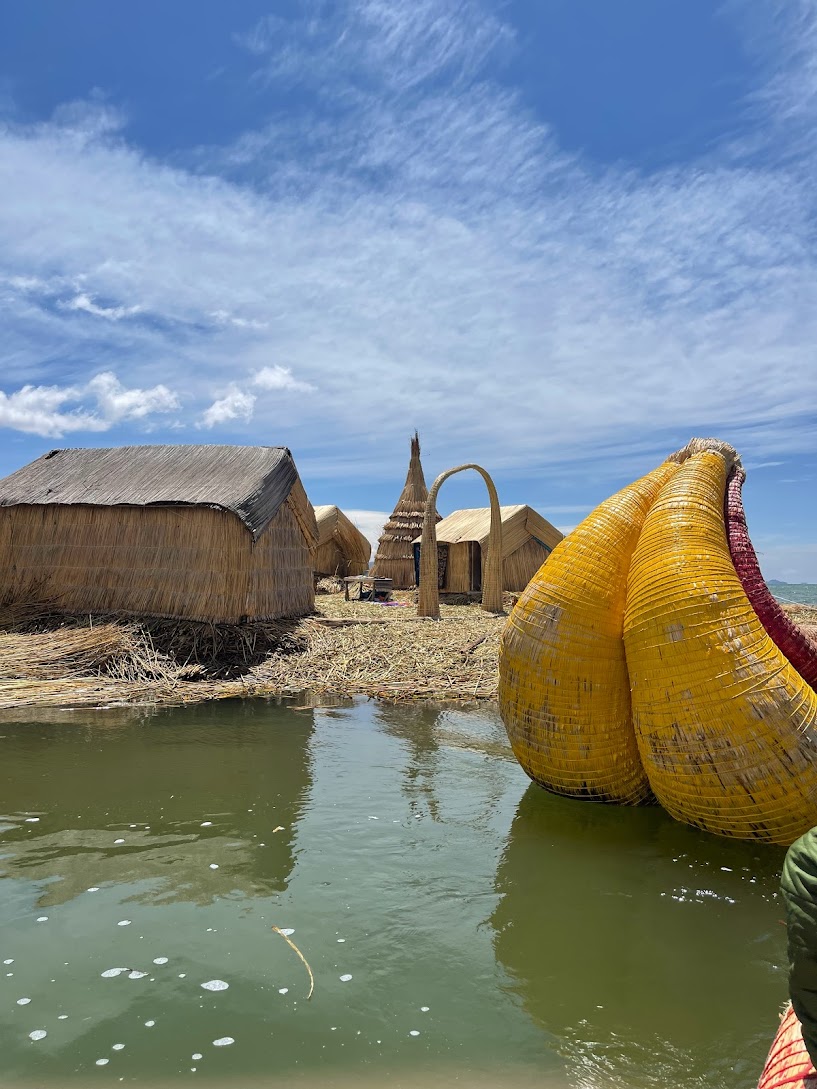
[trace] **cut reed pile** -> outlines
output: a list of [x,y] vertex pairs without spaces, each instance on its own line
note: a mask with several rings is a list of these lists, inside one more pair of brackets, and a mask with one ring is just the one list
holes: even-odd
[[391,606],[345,601],[341,595],[321,595],[313,615],[300,620],[265,624],[222,625],[51,614],[45,607],[0,609],[0,709],[18,706],[90,706],[152,702],[179,703],[258,695],[291,695],[307,690],[348,695],[362,694],[394,701],[421,699],[450,700],[492,699],[496,697],[498,641],[505,617],[486,614],[476,605],[442,606],[440,622],[417,619],[411,594],[396,595],[402,600]]
[[[441,606],[440,621],[417,618],[414,609],[353,602],[331,597],[319,600],[317,615],[302,621],[298,631],[307,640],[306,650],[285,658],[273,653],[244,679],[251,691],[289,694],[304,690],[333,691],[348,695],[362,694],[394,701],[418,699],[447,700],[496,699],[497,667],[499,636],[506,617],[484,613],[478,604],[463,606]],[[411,595],[397,595],[405,600]]]

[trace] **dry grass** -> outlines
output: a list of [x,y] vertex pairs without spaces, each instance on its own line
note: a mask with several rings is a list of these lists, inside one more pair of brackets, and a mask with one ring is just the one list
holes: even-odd
[[307,690],[348,695],[362,694],[394,701],[420,699],[467,700],[496,698],[498,642],[505,618],[484,613],[477,603],[459,606],[442,604],[440,621],[417,619],[413,593],[402,593],[394,606],[345,600],[338,593],[319,596],[314,615],[299,620],[272,624],[220,625],[49,614],[44,607],[0,609],[0,708],[23,706],[90,706],[152,702],[175,703],[256,695],[291,695]]

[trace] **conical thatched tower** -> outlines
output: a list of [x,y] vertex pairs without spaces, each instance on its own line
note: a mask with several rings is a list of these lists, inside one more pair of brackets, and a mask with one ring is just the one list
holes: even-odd
[[411,443],[411,457],[405,484],[397,504],[380,537],[371,575],[392,578],[394,589],[410,589],[416,585],[413,542],[422,532],[425,504],[428,494],[420,459],[420,446],[416,431]]

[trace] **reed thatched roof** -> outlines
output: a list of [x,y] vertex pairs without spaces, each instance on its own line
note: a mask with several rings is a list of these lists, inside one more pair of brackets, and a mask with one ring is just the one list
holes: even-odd
[[373,575],[393,578],[394,588],[407,589],[415,584],[413,541],[422,531],[426,500],[428,493],[420,460],[420,445],[416,431],[411,443],[411,456],[404,488],[379,540],[372,571]]
[[[503,554],[509,555],[532,537],[551,550],[563,539],[563,534],[530,506],[519,504],[500,507],[503,530]],[[483,547],[487,546],[490,530],[490,507],[458,510],[445,517],[436,527],[437,543],[455,544],[466,541],[476,541]],[[421,534],[415,538],[416,543],[421,543]]]
[[33,505],[154,506],[165,505],[201,505],[220,508],[234,513],[257,539],[295,488],[298,520],[311,547],[317,539],[317,529],[291,454],[288,448],[215,445],[157,445],[90,449],[54,449],[0,481],[0,506]]
[[371,554],[371,545],[368,540],[343,512],[336,505],[319,505],[314,508],[318,532],[318,549],[333,541],[348,561],[368,565]]

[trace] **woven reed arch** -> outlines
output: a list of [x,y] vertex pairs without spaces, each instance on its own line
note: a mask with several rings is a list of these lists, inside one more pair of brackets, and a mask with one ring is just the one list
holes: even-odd
[[484,563],[483,577],[482,608],[487,612],[502,613],[503,578],[501,513],[496,488],[489,473],[478,465],[469,463],[449,469],[438,476],[433,484],[426,501],[421,542],[420,565],[420,579],[417,615],[440,619],[437,563],[436,512],[436,499],[441,485],[454,474],[471,469],[479,473],[484,479],[489,495],[491,514],[487,556]]

